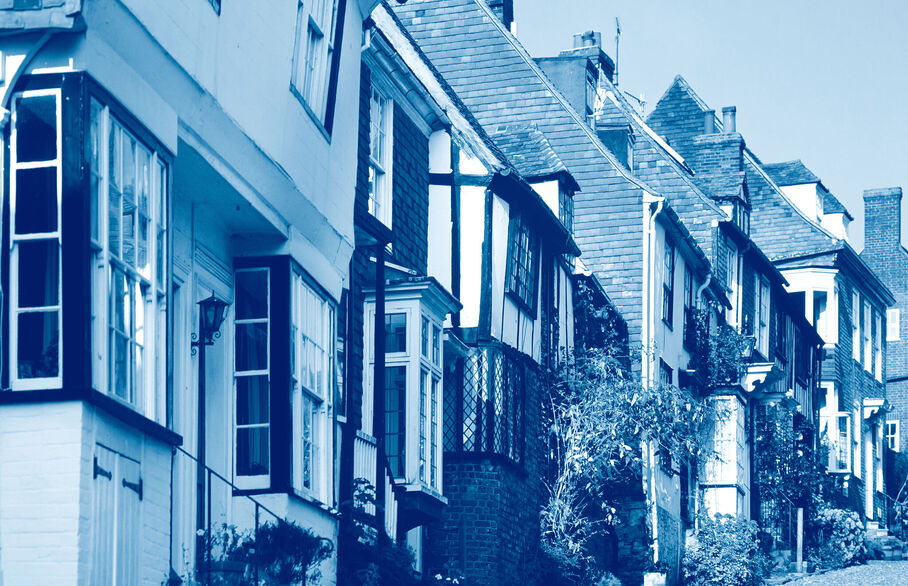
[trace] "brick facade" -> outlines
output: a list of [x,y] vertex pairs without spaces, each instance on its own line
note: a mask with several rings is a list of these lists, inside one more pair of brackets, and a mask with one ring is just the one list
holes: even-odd
[[901,222],[902,192],[900,188],[866,190],[864,193],[865,217],[865,246],[861,255],[892,291],[896,301],[894,308],[899,310],[898,339],[886,341],[887,350],[885,371],[887,382],[886,388],[887,398],[894,408],[886,419],[900,421],[900,451],[904,451],[908,445],[908,251],[901,243]]

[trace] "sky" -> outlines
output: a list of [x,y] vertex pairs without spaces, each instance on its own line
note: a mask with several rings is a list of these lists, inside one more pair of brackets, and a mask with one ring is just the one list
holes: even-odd
[[765,163],[801,159],[847,207],[855,218],[850,231],[852,245],[859,251],[863,246],[863,189],[901,185],[906,192],[902,200],[902,243],[908,242],[908,0],[889,0],[513,0],[518,38],[534,57],[551,56],[572,46],[573,34],[592,29],[602,32],[604,52],[615,59],[615,17],[620,19],[621,33],[618,69],[620,88],[637,96],[643,93],[647,115],[679,73],[711,108],[720,111],[725,106],[737,106],[737,128],[752,151]]

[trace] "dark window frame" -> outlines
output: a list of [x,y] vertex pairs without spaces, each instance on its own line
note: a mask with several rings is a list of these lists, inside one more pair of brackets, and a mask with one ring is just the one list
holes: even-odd
[[662,310],[662,321],[671,329],[673,329],[674,300],[675,284],[676,261],[677,251],[675,246],[670,240],[666,239],[665,243],[662,291],[663,289]]
[[539,280],[539,264],[540,240],[525,216],[519,213],[511,216],[508,232],[507,269],[506,294],[524,311],[534,318],[536,317]]

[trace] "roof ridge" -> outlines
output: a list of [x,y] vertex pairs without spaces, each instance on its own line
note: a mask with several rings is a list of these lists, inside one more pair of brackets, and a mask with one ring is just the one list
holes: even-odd
[[596,134],[580,116],[566,98],[538,65],[522,44],[515,38],[483,0],[472,0],[484,13],[518,54],[552,94],[562,107],[574,121],[591,140],[593,144],[614,167],[620,175],[637,186],[654,194],[659,192],[626,169],[602,143]]
[[[678,175],[682,177],[682,181],[686,183],[705,204],[723,216],[727,216],[711,197],[703,192],[701,188],[695,184],[693,177],[698,175],[684,163],[684,167],[679,169],[680,165],[676,158],[670,153],[666,151],[660,142],[653,139],[652,134],[664,141],[644,120],[635,114],[620,91],[611,81],[604,80],[612,89],[606,90],[613,95],[621,105],[627,110],[632,123],[641,127],[646,138],[655,149],[664,151],[667,156],[665,158],[670,159]],[[679,153],[677,157],[682,157]]]

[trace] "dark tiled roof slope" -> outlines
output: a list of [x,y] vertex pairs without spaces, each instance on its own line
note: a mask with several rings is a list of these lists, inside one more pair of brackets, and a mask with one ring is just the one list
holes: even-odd
[[[834,250],[847,245],[804,217],[765,171],[756,156],[745,146],[743,164],[752,209],[751,220],[751,237],[770,259],[775,260],[818,253],[823,251]],[[704,126],[704,115],[710,109],[681,76],[677,76],[646,121],[677,150],[686,156],[702,142],[694,139],[702,134]],[[721,130],[721,123],[716,119],[715,126]]]
[[693,179],[701,189],[712,196],[725,199],[738,198],[746,201],[745,193],[746,175],[744,172],[732,172],[728,173],[698,173]]
[[780,186],[786,186],[803,184],[808,183],[819,183],[820,179],[811,171],[806,166],[800,159],[797,160],[767,164],[762,164],[763,168],[773,181]]
[[491,132],[491,136],[508,159],[526,179],[550,176],[569,171],[554,151],[546,138],[533,124],[512,124],[499,126]]
[[628,124],[634,129],[636,138],[633,157],[634,173],[656,189],[665,197],[693,236],[700,247],[710,259],[714,259],[714,239],[712,222],[727,219],[724,213],[698,186],[689,169],[685,167],[661,144],[646,131],[644,123],[620,91],[605,78],[601,82],[608,93],[597,115],[597,121],[607,120],[610,124],[619,121]]
[[575,236],[583,252],[583,262],[595,271],[627,322],[634,342],[639,342],[642,280],[642,239],[638,236],[642,222],[642,197],[644,188],[657,192],[626,171],[556,89],[518,42],[506,32],[486,6],[477,0],[409,0],[406,4],[392,6],[421,48],[487,130],[516,123],[535,123],[582,189],[575,197]]

